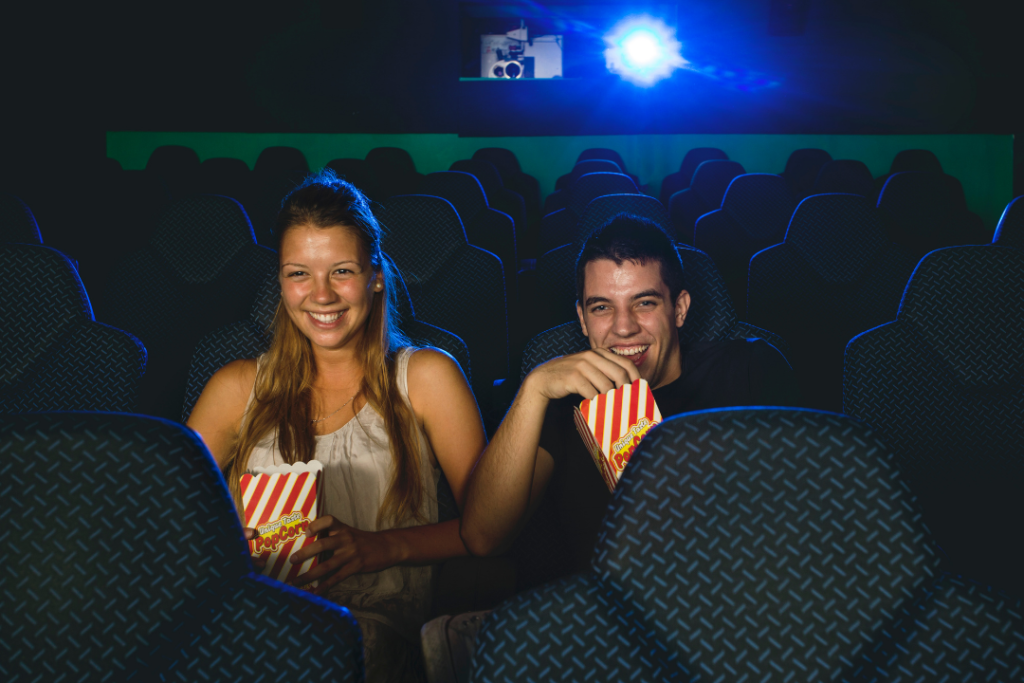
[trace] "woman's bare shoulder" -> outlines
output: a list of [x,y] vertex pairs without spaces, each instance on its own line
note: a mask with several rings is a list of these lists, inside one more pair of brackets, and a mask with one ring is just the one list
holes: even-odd
[[424,387],[435,382],[456,382],[462,384],[468,384],[461,368],[455,359],[445,351],[432,347],[426,347],[412,350],[409,360],[407,378],[410,394],[414,392],[416,388]]
[[215,389],[219,395],[222,392],[234,394],[244,394],[246,401],[256,379],[257,369],[257,359],[240,359],[232,361],[215,372],[206,385],[207,389]]

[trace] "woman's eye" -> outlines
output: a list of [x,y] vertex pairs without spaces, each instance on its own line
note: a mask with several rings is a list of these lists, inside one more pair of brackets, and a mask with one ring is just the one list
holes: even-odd
[[306,275],[304,271],[294,271],[287,274],[286,277],[293,277],[302,275]]

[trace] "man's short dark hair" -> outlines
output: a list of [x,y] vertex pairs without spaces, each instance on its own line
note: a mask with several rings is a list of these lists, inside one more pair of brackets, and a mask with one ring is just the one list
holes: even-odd
[[589,262],[600,259],[609,259],[620,265],[626,260],[642,265],[656,261],[660,266],[661,276],[669,291],[673,303],[684,288],[684,277],[683,266],[672,240],[660,226],[646,218],[626,213],[620,213],[593,232],[584,244],[576,263],[577,301],[583,306],[585,267]]

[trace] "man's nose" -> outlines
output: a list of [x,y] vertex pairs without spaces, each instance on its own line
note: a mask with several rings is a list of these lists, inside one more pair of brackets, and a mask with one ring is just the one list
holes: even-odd
[[615,317],[613,323],[613,330],[616,335],[623,338],[627,338],[640,332],[640,327],[632,308],[628,307],[625,309],[620,308],[616,309]]

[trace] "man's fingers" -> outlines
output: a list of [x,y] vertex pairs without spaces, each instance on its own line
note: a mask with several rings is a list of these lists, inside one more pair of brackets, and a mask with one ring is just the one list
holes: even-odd
[[608,349],[602,348],[592,349],[602,360],[614,366],[615,370],[609,369],[608,371],[609,375],[617,380],[618,386],[630,383],[640,378],[640,374],[636,365],[630,360],[614,353]]

